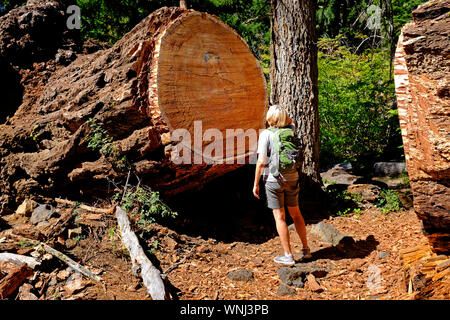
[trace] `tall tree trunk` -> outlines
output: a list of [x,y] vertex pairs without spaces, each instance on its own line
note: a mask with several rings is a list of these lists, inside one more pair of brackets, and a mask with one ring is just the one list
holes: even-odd
[[313,0],[271,0],[271,7],[272,11],[271,20],[271,103],[281,105],[287,109],[296,126],[296,133],[299,138],[304,158],[300,170],[300,181],[302,201],[318,201],[321,195],[322,184],[319,172],[319,127],[318,104],[318,79],[316,21],[315,12],[315,4]]

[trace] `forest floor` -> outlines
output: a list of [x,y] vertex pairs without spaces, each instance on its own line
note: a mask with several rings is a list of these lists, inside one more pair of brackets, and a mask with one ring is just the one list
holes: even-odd
[[[281,253],[280,239],[273,234],[262,241],[225,241],[180,233],[159,224],[152,224],[145,237],[150,258],[165,273],[170,284],[172,297],[181,300],[223,299],[227,300],[336,299],[404,299],[406,291],[399,254],[399,250],[427,243],[419,221],[413,210],[406,210],[384,214],[378,208],[372,208],[352,217],[330,217],[325,223],[333,225],[342,233],[352,237],[356,242],[350,247],[335,247],[322,241],[310,233],[312,225],[307,225],[308,237],[313,257],[309,261],[298,262],[296,266],[309,265],[325,269],[327,273],[316,279],[319,288],[306,285],[302,288],[289,287],[287,295],[277,292],[282,282],[277,271],[284,266],[273,263],[273,257]],[[79,239],[73,248],[65,253],[103,278],[105,286],[85,279],[76,289],[67,289],[68,277],[67,266],[55,258],[47,264],[45,272],[41,271],[28,282],[33,286],[31,292],[39,299],[139,300],[150,299],[140,279],[132,274],[129,256],[121,244],[114,215],[104,215],[103,220],[106,224],[102,227],[88,228],[84,239]],[[291,239],[295,257],[298,258],[301,251],[301,244],[294,228],[290,227]],[[243,274],[252,275],[244,281],[233,280],[228,276],[232,270],[248,270]],[[367,284],[373,279],[374,271],[380,275],[379,285],[374,287]],[[260,232],[256,227],[254,233]]]
[[[313,259],[298,264],[312,263],[329,271],[325,276],[317,279],[321,288],[317,290],[308,286],[301,288],[292,288],[290,295],[280,295],[276,293],[282,282],[277,272],[282,267],[273,262],[273,257],[280,254],[281,250],[279,239],[275,237],[263,243],[234,242],[230,243],[179,234],[163,226],[154,225],[155,235],[160,239],[155,255],[163,271],[170,269],[167,278],[172,285],[177,298],[189,300],[206,300],[294,299],[404,299],[406,291],[403,276],[403,271],[398,254],[399,250],[428,243],[422,233],[419,220],[413,210],[384,214],[375,209],[364,211],[358,218],[346,217],[333,217],[325,222],[334,226],[341,232],[354,238],[357,244],[350,249],[339,250],[308,233]],[[86,288],[82,299],[144,299],[148,297],[138,278],[131,274],[129,260],[114,245],[114,239],[105,234],[101,242],[95,243],[101,250],[93,250],[92,238],[82,240],[73,254],[79,257],[85,256],[91,247],[92,257],[84,260],[87,264],[103,270],[102,276],[107,283],[106,290],[98,285]],[[228,277],[230,271],[243,268],[253,274],[253,278],[246,281],[233,280]],[[301,251],[301,244],[294,228],[290,228],[292,245],[297,256]],[[378,270],[381,282],[379,286],[372,287],[367,285],[374,270]],[[306,230],[312,229],[310,224]]]

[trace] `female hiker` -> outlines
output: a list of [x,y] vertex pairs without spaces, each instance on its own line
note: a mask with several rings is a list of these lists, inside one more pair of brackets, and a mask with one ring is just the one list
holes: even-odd
[[298,203],[298,199],[299,187],[298,182],[299,176],[296,168],[282,172],[275,171],[272,173],[272,168],[269,170],[268,166],[274,159],[276,155],[274,151],[274,140],[275,132],[282,128],[289,128],[293,129],[292,121],[289,117],[287,111],[275,104],[269,108],[266,118],[270,128],[263,131],[260,135],[258,143],[258,159],[256,169],[253,192],[254,196],[259,199],[259,185],[261,174],[265,175],[264,176],[268,207],[273,210],[277,231],[280,237],[282,247],[284,251],[284,255],[274,258],[275,262],[288,265],[293,265],[295,261],[292,254],[290,242],[290,236],[285,217],[285,204],[287,207],[290,215],[293,219],[296,230],[301,240],[303,247],[302,251],[304,259],[311,258],[311,254],[307,241],[305,223],[300,211]]

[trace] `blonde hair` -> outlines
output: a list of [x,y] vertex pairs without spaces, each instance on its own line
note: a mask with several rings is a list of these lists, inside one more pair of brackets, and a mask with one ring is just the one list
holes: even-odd
[[271,127],[282,128],[288,125],[290,121],[290,119],[286,110],[278,105],[272,105],[269,109],[266,116],[266,120]]

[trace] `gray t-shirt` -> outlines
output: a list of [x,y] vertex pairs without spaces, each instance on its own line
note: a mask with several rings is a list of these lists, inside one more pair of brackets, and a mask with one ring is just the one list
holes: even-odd
[[[263,170],[262,174],[265,180],[269,182],[277,182],[277,179],[271,174],[269,170],[269,166],[271,159],[271,152],[273,149],[273,139],[274,133],[269,130],[265,130],[261,132],[259,137],[257,153],[261,154],[265,153],[267,157],[266,160],[265,166]],[[287,172],[283,174],[279,174],[284,181],[295,181],[299,178],[297,170],[293,169],[291,172]]]

